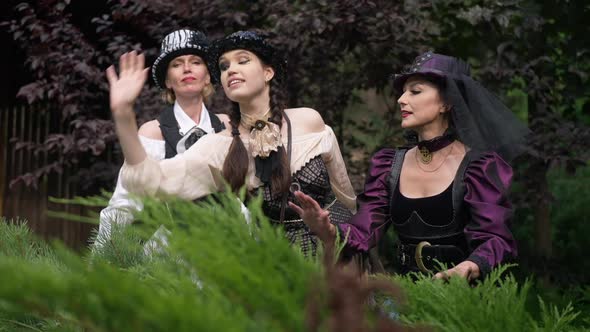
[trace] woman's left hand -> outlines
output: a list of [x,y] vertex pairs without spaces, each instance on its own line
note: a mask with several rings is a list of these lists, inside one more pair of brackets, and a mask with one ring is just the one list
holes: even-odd
[[434,275],[433,279],[442,279],[447,280],[453,276],[458,276],[466,279],[469,281],[476,279],[480,276],[480,270],[478,265],[471,261],[464,261],[450,269],[438,273]]
[[294,195],[298,201],[299,205],[289,202],[289,206],[297,213],[299,214],[303,221],[309,228],[312,233],[316,234],[325,245],[332,245],[336,239],[336,228],[330,221],[329,212],[321,208],[321,207],[314,199],[300,191],[296,191]]

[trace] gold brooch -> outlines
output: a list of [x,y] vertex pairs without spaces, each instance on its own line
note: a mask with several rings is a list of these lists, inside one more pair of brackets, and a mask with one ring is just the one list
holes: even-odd
[[419,150],[420,160],[425,164],[429,164],[432,160],[433,157],[432,153],[429,149],[425,147],[421,147]]

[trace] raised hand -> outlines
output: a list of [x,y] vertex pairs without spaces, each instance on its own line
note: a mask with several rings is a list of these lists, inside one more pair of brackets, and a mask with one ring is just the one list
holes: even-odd
[[330,223],[329,212],[322,209],[318,203],[314,199],[300,191],[296,191],[294,194],[298,201],[299,206],[289,201],[289,206],[296,212],[299,214],[303,221],[310,229],[310,231],[317,235],[324,244],[333,244],[336,238],[336,227]]
[[135,115],[133,111],[133,106],[143,87],[147,78],[148,72],[148,68],[144,68],[145,62],[143,53],[139,55],[134,51],[123,54],[120,58],[120,72],[118,77],[114,66],[110,66],[106,71],[106,75],[109,83],[111,112],[115,121],[115,127],[126,162],[130,165],[135,165],[145,160],[146,156],[145,150],[139,140],[138,131]]
[[107,69],[106,74],[109,84],[110,96],[110,105],[113,116],[116,120],[128,119],[135,116],[133,112],[133,106],[141,91],[147,79],[149,68],[145,68],[145,58],[143,54],[138,55],[136,51],[122,54],[119,62],[120,72],[118,76],[114,66],[111,66]]

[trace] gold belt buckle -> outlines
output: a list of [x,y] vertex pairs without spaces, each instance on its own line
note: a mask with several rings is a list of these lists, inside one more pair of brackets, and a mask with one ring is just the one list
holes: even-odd
[[422,249],[427,246],[430,247],[431,245],[429,242],[425,241],[421,241],[417,246],[415,250],[415,260],[416,264],[420,271],[424,272],[425,273],[432,273],[432,271],[427,268],[424,264],[422,257]]

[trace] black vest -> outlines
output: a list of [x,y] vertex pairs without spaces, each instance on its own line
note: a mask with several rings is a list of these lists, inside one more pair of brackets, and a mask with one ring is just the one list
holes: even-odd
[[[463,250],[466,246],[464,234],[464,229],[469,217],[468,211],[464,207],[464,200],[465,190],[464,177],[467,166],[475,159],[481,157],[481,153],[470,150],[466,154],[457,171],[452,187],[452,198],[453,216],[451,220],[441,226],[437,225],[431,225],[423,221],[417,213],[413,213],[408,220],[392,220],[392,224],[396,232],[400,238],[413,243],[417,243],[421,241],[428,241],[434,244],[452,244],[461,247]],[[395,203],[393,194],[398,183],[399,178],[403,162],[407,149],[399,148],[396,152],[388,182],[390,189],[390,209]]]
[[[168,159],[177,155],[176,146],[182,137],[179,132],[179,125],[175,117],[173,107],[169,107],[162,112],[158,118],[160,125],[160,129],[165,141],[165,158]],[[216,134],[226,128],[225,127],[224,123],[213,113],[209,113],[212,126]]]

